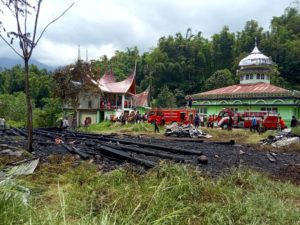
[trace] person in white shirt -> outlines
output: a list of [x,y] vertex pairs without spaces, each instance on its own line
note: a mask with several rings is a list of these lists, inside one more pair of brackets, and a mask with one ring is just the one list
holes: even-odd
[[69,126],[68,118],[66,116],[63,120],[62,128],[63,127],[64,128],[68,128]]

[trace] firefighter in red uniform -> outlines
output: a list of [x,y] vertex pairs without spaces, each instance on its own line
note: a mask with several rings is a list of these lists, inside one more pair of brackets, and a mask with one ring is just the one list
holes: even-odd
[[211,115],[210,114],[207,122],[207,128],[211,127],[212,119]]
[[285,129],[286,125],[284,120],[280,117],[278,119],[278,127],[279,125],[278,129],[280,130]]

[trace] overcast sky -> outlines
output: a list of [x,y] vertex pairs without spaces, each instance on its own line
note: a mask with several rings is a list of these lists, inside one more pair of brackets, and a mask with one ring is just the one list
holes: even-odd
[[[269,29],[270,22],[273,16],[279,16],[283,14],[286,7],[290,6],[293,0],[172,0],[77,0],[73,1],[65,0],[43,0],[39,24],[41,28],[44,26],[73,2],[75,2],[75,4],[66,15],[49,27],[34,52],[33,58],[48,65],[54,66],[72,63],[77,59],[79,43],[81,47],[81,57],[86,59],[86,49],[88,49],[88,59],[96,59],[105,54],[110,57],[114,54],[115,50],[123,51],[136,45],[141,52],[148,51],[155,47],[159,38],[163,36],[173,35],[179,32],[186,33],[187,28],[191,28],[194,33],[201,31],[204,37],[209,38],[215,33],[220,32],[223,26],[227,25],[232,32],[240,31],[244,28],[246,21],[253,19],[257,21],[265,30]],[[0,41],[0,57],[12,58],[17,56],[6,45],[1,39]],[[8,25],[13,22],[8,20],[7,12],[5,15],[1,15],[3,21]]]

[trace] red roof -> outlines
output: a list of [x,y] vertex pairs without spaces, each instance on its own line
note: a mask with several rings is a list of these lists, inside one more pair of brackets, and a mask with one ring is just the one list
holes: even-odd
[[198,94],[194,94],[197,96],[210,95],[221,95],[230,94],[234,94],[261,93],[278,93],[289,92],[289,90],[266,83],[260,82],[261,83],[249,84],[239,84],[225,87],[204,92]]
[[104,75],[103,76],[99,81],[99,82],[103,84],[115,82],[116,80],[114,75],[111,69],[110,71],[106,71]]
[[144,92],[137,94],[133,96],[133,105],[136,106],[140,106],[145,107],[149,106],[148,100],[149,98],[149,88],[150,90],[149,86]]
[[124,80],[116,83],[114,75],[111,71],[106,72],[103,76],[103,77],[98,80],[97,83],[99,87],[103,92],[112,93],[118,93],[123,94],[127,93],[134,94],[136,93],[135,82],[135,72],[137,70],[133,70],[135,71],[130,75]]

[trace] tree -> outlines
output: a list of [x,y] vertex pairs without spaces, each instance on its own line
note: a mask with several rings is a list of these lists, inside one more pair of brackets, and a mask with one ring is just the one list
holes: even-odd
[[[0,21],[0,37],[17,55],[21,57],[24,63],[25,92],[26,96],[27,112],[27,119],[28,141],[28,145],[27,147],[28,151],[32,151],[32,108],[30,95],[29,72],[29,61],[32,55],[34,49],[37,45],[48,27],[62,17],[74,4],[73,3],[64,11],[57,17],[50,22],[42,29],[41,33],[38,34],[37,30],[42,0],[37,0],[36,5],[32,5],[26,0],[1,0],[2,4],[5,6],[15,19],[16,23],[16,31],[7,31],[3,25],[2,21]],[[32,32],[29,32],[29,16],[34,15]],[[13,43],[16,38],[19,42],[20,51],[17,50]],[[7,37],[6,37],[1,33],[6,33]]]
[[227,69],[222,69],[224,70],[219,70],[214,73],[205,83],[205,89],[209,90],[214,89],[215,89],[223,87],[234,84],[235,82],[235,80],[233,76],[229,70]]
[[60,99],[56,98],[44,98],[43,100],[44,104],[43,109],[37,109],[33,112],[36,114],[36,117],[34,121],[35,123],[35,127],[47,127],[51,126],[52,127],[57,125],[57,121],[62,117],[62,103]]
[[161,88],[160,93],[159,93],[157,98],[157,102],[156,102],[158,107],[176,107],[176,100],[174,94],[169,89],[166,85]]
[[233,50],[235,41],[235,37],[234,34],[229,32],[229,29],[226,25],[222,30],[220,34],[216,34],[212,36],[212,42],[214,53],[214,64],[216,69],[219,69],[226,68],[230,69],[232,64],[234,51]]
[[76,118],[77,111],[80,105],[80,94],[85,92],[98,94],[102,93],[98,86],[93,83],[94,76],[92,72],[91,65],[88,63],[81,61],[83,60],[79,60],[73,65],[69,65],[59,69],[55,72],[53,78],[55,82],[54,91],[54,95],[59,98],[65,103],[70,104],[74,111],[74,117]]

